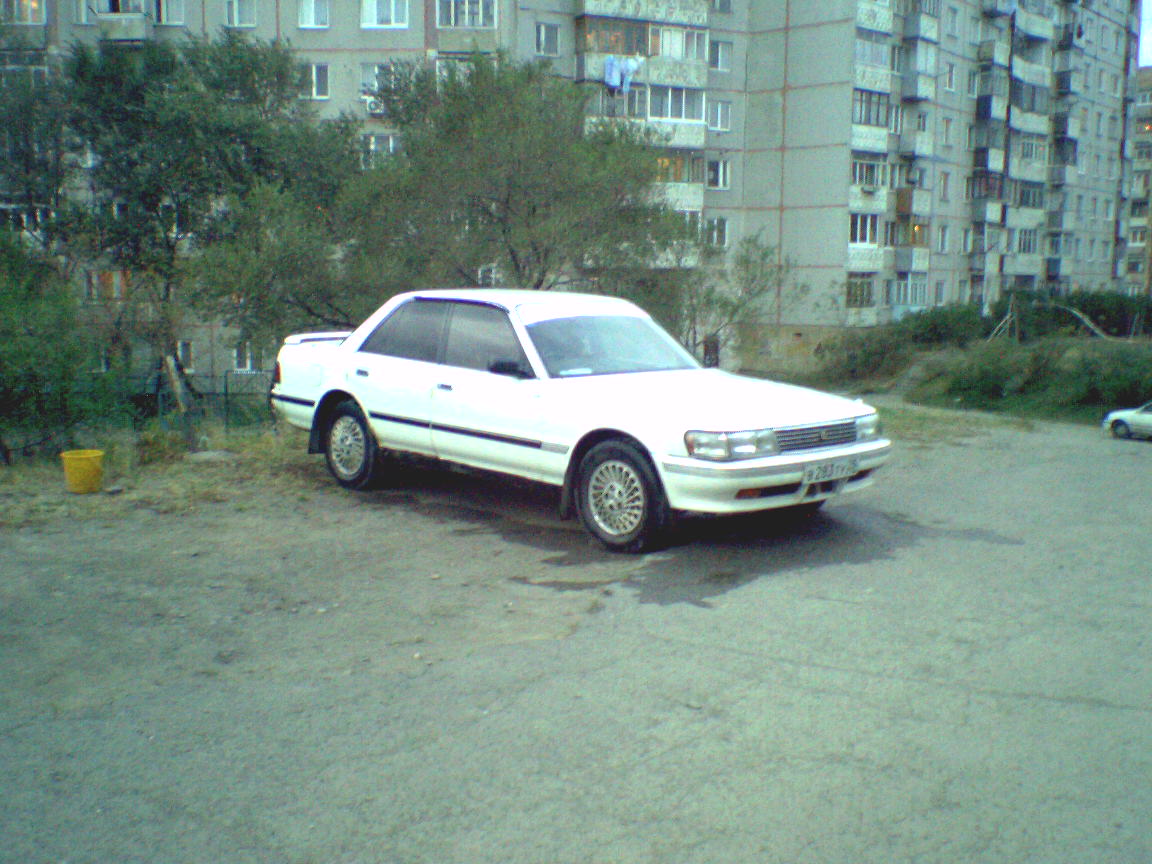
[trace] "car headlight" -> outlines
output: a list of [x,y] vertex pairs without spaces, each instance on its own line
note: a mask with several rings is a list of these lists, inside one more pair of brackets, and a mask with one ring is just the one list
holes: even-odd
[[881,437],[882,433],[882,425],[878,415],[874,413],[866,416],[857,418],[856,422],[857,428],[857,441],[866,441],[875,440]]
[[714,461],[727,461],[757,458],[777,454],[778,450],[775,433],[770,429],[730,432],[690,431],[685,434],[685,443],[689,454],[694,457]]

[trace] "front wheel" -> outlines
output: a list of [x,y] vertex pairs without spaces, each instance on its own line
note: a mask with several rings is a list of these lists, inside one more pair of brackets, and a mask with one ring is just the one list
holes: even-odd
[[1127,439],[1132,437],[1132,433],[1128,424],[1120,419],[1112,423],[1111,429],[1112,433],[1115,438]]
[[325,444],[327,466],[339,484],[350,489],[364,489],[370,486],[375,478],[377,461],[377,444],[364,416],[355,402],[350,400],[342,403],[337,407],[327,428]]
[[610,551],[636,553],[649,550],[655,546],[668,520],[668,507],[661,485],[645,455],[630,442],[613,440],[600,443],[591,449],[581,461],[577,481],[576,499],[578,512],[585,528],[605,545]]

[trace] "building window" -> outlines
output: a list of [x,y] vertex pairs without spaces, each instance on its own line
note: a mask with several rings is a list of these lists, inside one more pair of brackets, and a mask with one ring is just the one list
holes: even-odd
[[365,134],[361,136],[362,156],[362,165],[366,168],[370,168],[380,164],[382,160],[398,151],[400,144],[399,136],[395,134]]
[[851,184],[861,186],[878,188],[889,186],[890,170],[883,154],[874,154],[858,152],[853,153],[851,171]]
[[442,28],[494,28],[496,24],[496,0],[438,0],[438,10],[437,25]]
[[45,23],[45,10],[46,4],[45,0],[0,0],[0,23],[16,25],[41,25]]
[[701,160],[692,158],[683,151],[665,151],[656,160],[657,170],[656,182],[672,183],[701,182],[703,175]]
[[329,98],[329,91],[328,64],[305,64],[306,76],[302,96],[307,99],[324,100]]
[[889,118],[889,94],[880,92],[857,89],[853,90],[852,122],[857,124],[884,127],[888,126]]
[[256,26],[256,0],[225,0],[226,10],[225,26],[250,28]]
[[536,54],[543,56],[559,56],[559,25],[554,23],[547,23],[537,22],[536,27]]
[[234,352],[234,362],[233,367],[235,371],[244,372],[249,372],[254,371],[256,367],[254,363],[252,347],[250,342],[244,341],[236,344]]
[[1136,227],[1131,229],[1129,238],[1129,242],[1134,245],[1144,245],[1147,241],[1147,235],[1148,229],[1145,227]]
[[877,214],[863,214],[851,213],[850,218],[850,244],[860,244],[877,245],[878,233],[879,218]]
[[[640,22],[592,17],[585,17],[577,21],[577,44],[583,43],[585,52],[592,53],[642,55],[659,54],[658,50],[649,51],[649,25]],[[656,28],[652,28],[654,40],[658,32]]]
[[177,342],[176,347],[176,357],[181,368],[186,372],[192,372],[194,369],[193,345],[191,341],[182,340]]
[[714,217],[706,220],[705,225],[705,241],[710,245],[717,247],[725,247],[728,245],[727,226],[727,219],[723,217]]
[[731,127],[731,123],[732,103],[730,101],[718,100],[708,102],[708,118],[707,125],[710,130],[724,132],[730,131]]
[[875,305],[874,283],[875,279],[875,273],[849,273],[846,285],[846,296],[845,300],[847,308],[869,308]]
[[950,188],[950,172],[940,172],[938,179],[939,196],[941,202],[946,202],[949,200]]
[[979,77],[979,71],[973,70],[968,72],[967,96],[974,98],[978,97]]
[[329,0],[300,0],[298,19],[298,27],[303,28],[325,28],[329,26]]
[[732,12],[732,7],[731,0],[711,0],[711,10],[715,12],[727,14]]
[[956,67],[955,63],[947,62],[945,65],[945,78],[944,85],[946,90],[955,91]]
[[[184,25],[184,0],[155,0],[155,23],[159,25]],[[86,23],[86,13],[79,18],[80,23]]]
[[708,62],[709,68],[718,71],[731,71],[732,63],[733,42],[714,40],[709,44],[708,55]]
[[408,0],[362,0],[361,11],[361,28],[389,27],[406,27],[408,23]]
[[938,226],[937,251],[944,254],[949,253],[949,226],[945,225]]
[[700,90],[674,87],[650,85],[649,116],[654,119],[677,121],[700,122],[704,121],[704,93]]
[[893,55],[889,34],[883,32],[864,29],[858,27],[856,31],[855,48],[855,57],[858,63],[883,68],[889,68],[892,61]]
[[707,161],[706,186],[710,189],[725,190],[730,188],[730,164],[728,160],[722,159],[711,160]]
[[699,29],[688,29],[677,27],[652,27],[649,38],[650,42],[649,50],[652,56],[666,57],[671,59],[704,60],[709,57],[706,31]]
[[1037,229],[1020,229],[1017,236],[1017,249],[1020,254],[1036,254],[1039,250],[1039,246],[1038,233]]

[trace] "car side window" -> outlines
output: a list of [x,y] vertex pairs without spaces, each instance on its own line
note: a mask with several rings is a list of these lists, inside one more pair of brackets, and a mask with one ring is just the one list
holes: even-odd
[[531,369],[506,313],[498,308],[471,303],[455,303],[450,321],[443,363],[449,365],[522,377],[531,377]]
[[360,351],[429,362],[437,362],[440,342],[449,305],[443,302],[416,299],[404,304],[381,322],[361,346]]

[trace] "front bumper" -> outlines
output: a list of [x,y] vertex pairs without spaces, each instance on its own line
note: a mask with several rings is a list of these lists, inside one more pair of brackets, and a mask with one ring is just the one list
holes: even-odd
[[845,492],[857,491],[871,484],[874,472],[888,461],[892,444],[886,438],[847,446],[785,454],[762,459],[717,463],[684,457],[665,456],[658,465],[670,506],[677,510],[715,514],[751,512],[820,501]]

